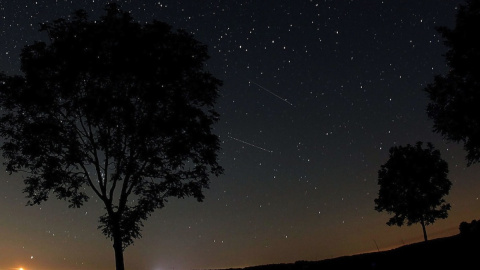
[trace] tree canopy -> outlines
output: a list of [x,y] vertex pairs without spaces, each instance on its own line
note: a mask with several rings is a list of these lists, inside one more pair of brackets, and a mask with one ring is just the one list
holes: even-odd
[[450,204],[445,202],[443,197],[448,194],[452,183],[447,179],[448,169],[448,164],[442,159],[438,150],[435,150],[432,144],[428,143],[426,148],[422,147],[423,143],[419,142],[414,146],[408,144],[405,146],[395,146],[389,149],[389,159],[381,168],[378,172],[378,183],[380,187],[378,198],[374,199],[375,205],[375,210],[380,212],[384,211],[393,215],[386,224],[390,226],[392,225],[403,226],[406,222],[408,226],[419,222],[422,226],[425,241],[427,241],[427,236],[425,226],[434,223],[436,219],[444,219],[448,217],[447,211],[451,208]]
[[443,135],[446,139],[456,142],[462,142],[467,153],[468,166],[480,161],[480,45],[480,36],[479,32],[480,18],[480,0],[468,0],[465,5],[460,5],[456,17],[456,24],[454,30],[443,27],[438,28],[448,50],[445,56],[449,69],[448,74],[435,76],[434,81],[424,89],[428,95],[431,101],[427,108],[428,115],[434,122],[434,131]]
[[181,198],[190,196],[202,201],[211,176],[217,176],[224,171],[217,161],[217,153],[220,148],[219,138],[211,131],[219,116],[214,107],[221,82],[203,68],[208,57],[207,47],[194,39],[192,35],[182,30],[173,30],[168,24],[157,21],[141,25],[115,4],[106,6],[106,14],[96,21],[90,21],[83,10],[76,11],[70,20],[60,19],[42,25],[41,31],[48,33],[49,42],[37,42],[24,48],[21,55],[22,76],[8,76],[0,73],[0,135],[3,139],[1,147],[7,172],[24,174],[25,190],[30,205],[40,204],[53,195],[68,202],[70,207],[79,207],[93,195],[104,203],[105,214],[99,218],[101,232],[113,240],[117,270],[123,269],[123,250],[139,236],[143,223],[155,209],[162,208],[170,197]]

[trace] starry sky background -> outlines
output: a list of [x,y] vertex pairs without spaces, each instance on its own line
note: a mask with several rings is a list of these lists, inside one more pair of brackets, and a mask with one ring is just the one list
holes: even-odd
[[[441,26],[453,27],[458,1],[442,0],[334,0],[231,0],[227,1],[171,0],[139,1],[116,1],[141,22],[160,20],[193,33],[195,38],[208,45],[211,57],[205,68],[224,82],[217,108],[222,118],[214,129],[223,142],[219,157],[226,174],[212,180],[204,202],[199,204],[194,199],[173,200],[146,221],[142,238],[125,250],[126,269],[170,270],[241,267],[253,265],[324,259],[385,249],[422,240],[421,226],[390,227],[385,224],[390,216],[374,211],[374,200],[378,193],[377,171],[387,160],[390,146],[432,141],[449,164],[452,189],[447,199],[452,205],[449,218],[426,228],[430,238],[456,234],[460,222],[479,218],[480,209],[480,164],[466,168],[465,155],[461,145],[446,142],[432,131],[432,121],[428,119],[425,110],[428,100],[422,89],[433,80],[433,74],[443,74],[447,69],[443,55],[447,50],[434,27]],[[20,174],[10,176],[2,171],[0,185],[0,270],[23,267],[27,270],[66,269],[114,269],[113,244],[96,229],[98,217],[102,214],[102,204],[93,200],[80,209],[68,209],[67,203],[53,199],[40,206],[27,207]],[[1,0],[0,5],[0,69],[8,74],[19,74],[19,54],[22,47],[36,40],[45,40],[45,34],[38,32],[38,23],[68,16],[76,9],[84,8],[93,20],[103,14],[104,0],[63,0],[13,1]]]

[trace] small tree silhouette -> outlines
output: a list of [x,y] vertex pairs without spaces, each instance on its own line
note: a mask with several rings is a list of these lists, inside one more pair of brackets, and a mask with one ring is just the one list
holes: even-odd
[[448,165],[440,156],[440,152],[434,149],[432,144],[428,142],[426,150],[422,148],[422,142],[418,142],[415,146],[409,144],[405,146],[395,146],[389,149],[390,156],[388,161],[382,166],[378,173],[378,183],[380,186],[378,197],[374,200],[375,204],[375,210],[380,212],[384,211],[395,214],[386,224],[390,226],[393,225],[402,226],[406,221],[408,226],[418,222],[422,225],[424,240],[427,241],[426,225],[433,224],[435,220],[439,218],[444,219],[448,217],[447,211],[451,208],[450,204],[446,203],[443,197],[448,194],[452,183],[447,179],[448,169]]
[[445,40],[445,44],[449,49],[445,56],[450,71],[444,76],[436,75],[433,83],[428,85],[425,89],[431,101],[427,108],[428,115],[434,122],[434,131],[441,134],[448,140],[456,142],[463,142],[464,148],[467,152],[467,160],[469,165],[480,161],[480,46],[480,36],[479,32],[480,18],[480,1],[466,1],[467,5],[460,5],[456,18],[456,26],[452,30],[445,27],[437,28]]
[[480,236],[480,220],[472,220],[472,223],[462,222],[459,226],[460,235],[467,236]]
[[80,207],[92,195],[102,200],[106,214],[100,217],[100,230],[113,241],[117,270],[124,270],[123,250],[139,236],[143,223],[155,209],[162,208],[169,197],[183,198],[190,195],[200,201],[204,198],[202,190],[208,187],[210,176],[222,174],[222,168],[217,164],[218,137],[212,133],[212,125],[219,119],[214,107],[221,82],[202,69],[208,56],[206,47],[184,31],[172,31],[169,25],[157,21],[142,25],[134,21],[130,15],[113,4],[107,6],[105,16],[95,22],[88,21],[85,11],[77,11],[70,21],[60,19],[42,26],[41,30],[48,32],[50,43],[38,42],[24,48],[21,57],[23,76],[7,76],[0,73],[0,134],[3,139],[1,147],[8,172],[24,172],[27,196],[31,205],[40,204],[53,194],[59,199],[67,200],[70,207]]

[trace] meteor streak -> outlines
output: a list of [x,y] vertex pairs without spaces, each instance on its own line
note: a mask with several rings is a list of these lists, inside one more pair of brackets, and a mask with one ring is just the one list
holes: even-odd
[[247,142],[231,136],[227,135],[229,138],[237,141],[255,148],[262,150],[266,152],[273,153],[273,151],[263,148],[253,144]]
[[278,95],[266,88],[253,81],[249,80],[249,83],[253,83],[254,84],[260,88],[266,91],[272,95],[283,101],[292,106],[295,106],[287,100],[288,99],[282,98],[282,97]]

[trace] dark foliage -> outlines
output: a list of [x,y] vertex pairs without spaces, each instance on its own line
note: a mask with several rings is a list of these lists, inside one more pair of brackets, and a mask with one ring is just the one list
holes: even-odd
[[382,166],[378,173],[378,183],[380,186],[378,197],[375,201],[375,210],[380,212],[385,211],[390,214],[394,214],[386,224],[390,226],[393,225],[402,226],[406,222],[409,226],[419,222],[422,226],[425,240],[427,240],[425,226],[433,223],[437,218],[445,219],[448,215],[447,211],[451,208],[450,204],[445,202],[443,197],[448,194],[452,183],[447,179],[448,169],[448,165],[440,156],[440,152],[434,149],[432,144],[428,143],[426,149],[422,148],[422,143],[418,142],[415,146],[409,145],[392,147],[389,152],[390,154],[389,160]]
[[111,4],[107,6],[105,15],[96,21],[89,21],[84,10],[77,11],[71,20],[59,19],[41,26],[41,30],[48,34],[50,43],[37,42],[24,48],[21,57],[23,76],[0,75],[0,134],[3,139],[2,149],[7,171],[11,173],[22,172],[25,178],[25,189],[30,205],[39,204],[53,195],[69,202],[70,207],[79,207],[94,194],[103,202],[106,212],[100,219],[100,227],[103,233],[114,241],[115,254],[123,257],[119,252],[139,238],[142,224],[155,209],[162,208],[169,197],[181,198],[191,196],[201,202],[204,197],[202,190],[208,188],[210,175],[221,175],[222,169],[217,162],[219,139],[212,132],[212,126],[219,119],[214,107],[221,82],[203,69],[208,56],[206,47],[183,30],[173,31],[168,24],[156,21],[143,25],[135,22],[128,13]]
[[472,235],[480,236],[480,220],[473,220],[469,223],[465,222],[463,222],[459,225],[460,235],[465,236],[474,236]]
[[480,46],[480,36],[479,32],[480,18],[480,0],[468,0],[465,5],[460,5],[456,18],[456,24],[454,30],[443,27],[437,28],[445,40],[445,44],[449,49],[445,56],[450,71],[445,76],[439,75],[435,76],[433,83],[428,85],[424,90],[428,93],[431,102],[427,108],[428,115],[434,122],[434,131],[443,135],[446,139],[456,142],[462,142],[467,153],[468,166],[480,161]]

